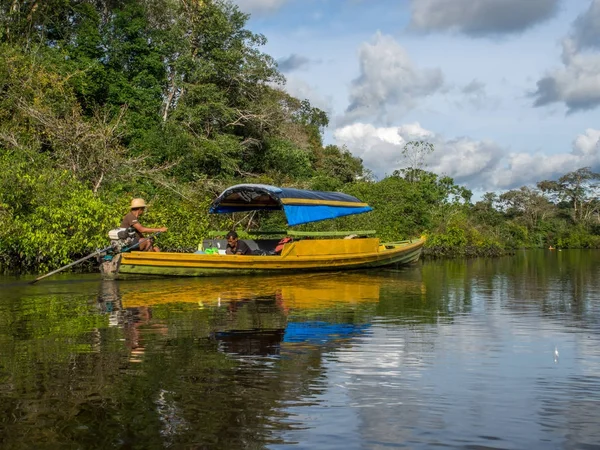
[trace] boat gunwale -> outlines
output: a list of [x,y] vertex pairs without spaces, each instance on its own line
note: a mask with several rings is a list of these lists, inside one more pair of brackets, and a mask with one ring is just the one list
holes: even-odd
[[[221,265],[230,262],[234,262],[239,265],[240,263],[273,262],[279,261],[284,262],[299,262],[340,261],[349,259],[354,260],[375,258],[376,260],[393,256],[404,252],[408,253],[412,250],[420,249],[424,243],[424,239],[419,239],[414,242],[401,244],[385,243],[380,244],[377,252],[349,253],[322,255],[290,256],[286,255],[282,256],[278,255],[236,255],[184,253],[166,252],[150,253],[152,252],[134,252],[123,254],[124,258],[122,265],[164,265],[160,262],[179,263],[210,263],[213,265]],[[380,247],[390,246],[392,244],[394,248],[386,248],[379,250]],[[151,262],[145,264],[142,261]]]

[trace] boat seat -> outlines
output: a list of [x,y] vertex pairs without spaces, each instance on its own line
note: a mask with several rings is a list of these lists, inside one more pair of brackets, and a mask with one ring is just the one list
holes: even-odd
[[[261,251],[267,254],[273,253],[280,240],[281,239],[239,239],[247,244],[251,251]],[[225,250],[228,242],[224,239],[215,239],[211,238],[209,239],[205,239],[202,244],[202,250],[205,250],[209,248],[217,248],[221,250]]]

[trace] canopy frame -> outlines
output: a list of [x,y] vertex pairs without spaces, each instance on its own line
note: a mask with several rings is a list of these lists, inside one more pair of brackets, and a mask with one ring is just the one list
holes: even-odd
[[239,184],[226,189],[212,204],[209,213],[226,213],[271,210],[284,210],[289,227],[297,225],[331,219],[344,216],[364,213],[373,210],[369,205],[350,195],[339,192],[331,192],[304,190],[291,188],[283,188],[260,184]]

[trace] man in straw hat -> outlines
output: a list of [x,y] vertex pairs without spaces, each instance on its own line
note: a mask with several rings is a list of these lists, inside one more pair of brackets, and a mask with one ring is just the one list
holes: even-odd
[[[123,219],[121,223],[121,228],[126,228],[133,227],[136,231],[138,239],[142,239],[145,233],[164,232],[168,231],[166,227],[156,228],[147,228],[140,224],[138,220],[140,216],[144,214],[147,206],[143,198],[134,198],[131,203],[130,211]],[[160,251],[159,247],[153,246],[151,238],[141,243],[139,247],[141,251]]]

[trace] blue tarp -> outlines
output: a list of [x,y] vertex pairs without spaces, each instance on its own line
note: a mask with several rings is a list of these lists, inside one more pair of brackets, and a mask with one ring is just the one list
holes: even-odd
[[283,210],[284,208],[288,223],[291,226],[306,223],[314,222],[322,220],[367,212],[371,211],[371,207],[367,206],[360,208],[321,206],[294,206],[284,205]]
[[255,184],[242,184],[228,188],[212,203],[209,213],[221,213],[244,212],[258,210],[284,210],[288,223],[291,226],[372,211],[371,207],[352,196],[338,192],[331,192],[313,191],[290,188],[281,188],[269,185]]

